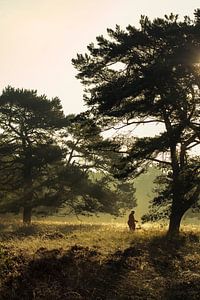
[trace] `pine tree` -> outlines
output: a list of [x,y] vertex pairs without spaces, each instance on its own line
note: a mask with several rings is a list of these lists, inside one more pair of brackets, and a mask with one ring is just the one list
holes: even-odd
[[7,87],[3,92],[0,98],[0,107],[1,145],[0,156],[1,190],[5,197],[6,195],[10,196],[1,198],[1,209],[7,211],[17,211],[23,207],[23,223],[30,223],[31,219],[32,209],[40,204],[38,200],[38,191],[42,183],[42,179],[51,165],[62,158],[62,152],[56,141],[56,132],[65,125],[67,121],[62,111],[59,99],[55,98],[50,101],[44,96],[37,96],[37,91],[19,89],[15,89],[11,87]]
[[[132,144],[127,150],[127,154],[117,167],[122,176],[135,176],[153,162],[168,167],[171,173],[170,194],[171,192],[170,218],[168,236],[173,237],[178,235],[182,217],[187,210],[198,202],[200,191],[200,178],[199,174],[200,164],[198,155],[193,161],[191,150],[196,148],[200,143],[200,98],[199,94],[200,82],[200,24],[199,20],[200,10],[196,10],[194,21],[187,17],[181,22],[176,15],[172,15],[150,21],[147,17],[141,16],[139,29],[129,25],[124,31],[117,25],[115,30],[108,29],[108,38],[101,36],[97,37],[97,46],[92,43],[88,47],[88,53],[84,55],[78,54],[76,59],[71,60],[78,71],[77,77],[85,86],[85,92],[84,99],[97,123],[101,124],[102,128],[118,125],[125,126],[148,124],[161,124],[164,128],[162,132],[153,137],[131,138]],[[163,159],[164,155],[169,158]]]

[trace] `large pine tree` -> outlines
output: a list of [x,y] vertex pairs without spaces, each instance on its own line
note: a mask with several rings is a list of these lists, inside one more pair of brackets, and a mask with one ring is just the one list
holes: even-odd
[[181,22],[176,15],[166,16],[162,19],[158,18],[152,21],[143,16],[140,21],[140,29],[129,25],[124,31],[117,25],[115,30],[107,29],[108,37],[97,36],[97,45],[92,43],[88,47],[88,53],[84,55],[80,54],[72,61],[78,72],[77,78],[85,85],[85,94],[84,99],[97,122],[101,123],[102,128],[119,124],[125,126],[148,124],[162,124],[163,131],[153,137],[138,138],[132,139],[132,146],[128,148],[127,155],[120,164],[121,168],[120,173],[125,176],[138,173],[152,161],[167,166],[170,182],[168,186],[170,197],[170,220],[168,234],[171,238],[179,233],[181,219],[186,211],[197,203],[200,193],[199,156],[194,157],[191,150],[196,148],[200,143],[200,97],[199,93],[200,85],[200,10],[196,10],[194,21],[187,17]]

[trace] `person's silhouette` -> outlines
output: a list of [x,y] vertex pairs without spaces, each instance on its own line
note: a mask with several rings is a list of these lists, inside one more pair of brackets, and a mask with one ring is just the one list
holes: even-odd
[[139,221],[135,220],[134,213],[135,215],[135,211],[131,211],[131,213],[129,215],[128,220],[128,224],[129,228],[131,231],[135,231],[136,227],[136,222],[137,222]]

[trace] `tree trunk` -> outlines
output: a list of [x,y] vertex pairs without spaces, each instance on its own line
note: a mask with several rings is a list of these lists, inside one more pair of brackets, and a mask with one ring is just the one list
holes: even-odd
[[176,238],[179,234],[179,232],[181,220],[182,217],[180,216],[175,216],[171,215],[170,220],[169,226],[168,230],[167,235],[169,238]]
[[29,224],[31,223],[32,209],[33,192],[33,188],[31,172],[31,168],[29,167],[28,166],[24,173],[24,177],[25,181],[24,184],[24,196],[23,213],[23,223],[25,224]]
[[31,205],[33,197],[32,187],[32,183],[31,181],[27,183],[24,189],[24,195],[25,201],[23,207],[23,223],[25,224],[29,224],[31,223],[32,209],[32,205]]
[[187,208],[185,207],[177,207],[174,205],[172,205],[172,210],[170,218],[169,226],[167,234],[167,237],[170,239],[174,239],[178,237],[179,235],[181,221],[184,214],[187,210]]
[[179,172],[179,167],[176,165],[178,164],[176,156],[176,149],[172,149],[171,152],[172,161],[174,161],[173,166],[173,200],[172,204],[171,211],[169,226],[167,234],[168,239],[176,239],[179,235],[181,220],[186,210],[184,209],[183,200],[184,195],[182,195],[182,183],[180,179]]
[[23,209],[23,223],[25,224],[29,224],[27,225],[31,224],[32,209],[31,207],[27,206],[26,205]]

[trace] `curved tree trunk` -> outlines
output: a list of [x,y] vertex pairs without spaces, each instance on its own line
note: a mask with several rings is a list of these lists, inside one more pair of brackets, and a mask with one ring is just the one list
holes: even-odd
[[172,209],[170,219],[169,226],[168,230],[167,235],[169,238],[176,238],[179,234],[180,226],[182,218],[186,211],[194,204],[195,204],[198,199],[200,191],[200,185],[199,185],[196,190],[191,197],[191,198],[184,202],[179,198],[178,200],[180,201],[173,201],[177,204],[172,203]]

